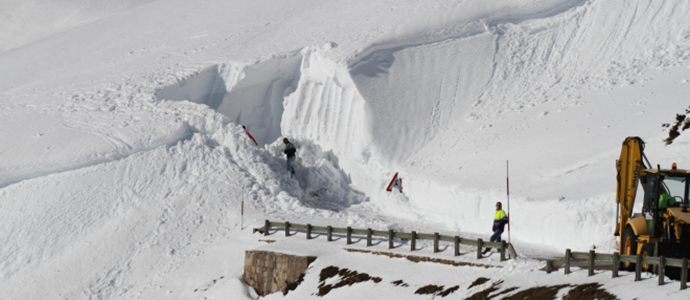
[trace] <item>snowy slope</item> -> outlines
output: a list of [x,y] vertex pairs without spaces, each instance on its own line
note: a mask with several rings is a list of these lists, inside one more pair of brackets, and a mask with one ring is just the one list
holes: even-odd
[[[0,158],[0,291],[10,299],[141,299],[252,298],[241,280],[244,250],[262,247],[319,254],[325,259],[317,267],[349,261],[352,255],[321,242],[301,244],[286,239],[267,247],[247,227],[260,227],[264,219],[383,229],[434,231],[486,238],[494,202],[505,201],[506,160],[510,162],[512,242],[528,256],[558,256],[564,249],[613,251],[615,163],[625,136],[642,136],[652,163],[690,165],[690,138],[685,133],[669,146],[662,145],[667,133],[662,126],[689,107],[690,4],[680,0],[652,1],[545,0],[439,1],[206,1],[49,1],[0,1]],[[568,282],[569,278],[548,279],[535,272],[540,263],[527,259],[509,263],[508,272],[490,272],[486,275],[523,287],[535,286],[529,276],[554,284]],[[286,173],[281,138],[288,137],[298,146],[301,165],[294,180]],[[383,190],[396,171],[403,177],[405,194],[387,193]],[[417,269],[428,273],[455,274],[456,269],[402,266],[407,281]],[[623,299],[635,297],[621,281],[606,281],[605,286]],[[380,267],[380,259],[361,258],[352,268]],[[673,286],[663,288],[671,297],[688,298]],[[256,148],[239,125],[245,125],[260,144]],[[655,294],[653,284],[647,282],[641,297]],[[316,286],[317,266],[304,284]],[[408,292],[381,293],[380,297],[407,297]],[[306,288],[288,297],[313,297]],[[246,216],[240,221],[240,203],[245,200]],[[469,292],[452,296],[464,299]]]

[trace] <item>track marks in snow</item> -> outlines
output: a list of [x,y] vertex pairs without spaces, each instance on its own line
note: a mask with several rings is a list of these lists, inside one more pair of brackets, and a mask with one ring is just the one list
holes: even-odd
[[34,179],[40,177],[92,167],[102,164],[118,161],[140,153],[151,151],[157,148],[171,146],[183,141],[190,139],[193,133],[192,129],[188,126],[184,126],[178,130],[178,132],[167,138],[169,140],[155,143],[137,148],[133,148],[123,140],[118,138],[114,135],[97,130],[84,125],[83,130],[98,135],[109,143],[115,152],[100,154],[104,156],[83,159],[82,161],[67,163],[47,168],[42,168],[24,171],[25,170],[16,171],[4,176],[0,182],[0,189],[21,181]]

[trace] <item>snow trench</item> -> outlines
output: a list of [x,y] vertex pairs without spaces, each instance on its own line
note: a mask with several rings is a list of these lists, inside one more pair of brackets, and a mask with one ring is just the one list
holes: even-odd
[[[287,173],[283,152],[282,136],[289,138],[298,148],[297,172],[293,179],[299,184],[295,186],[289,179],[280,177],[280,188],[291,197],[298,198],[303,204],[337,211],[345,207],[365,201],[366,196],[351,186],[353,180],[341,163],[351,161],[354,153],[363,153],[362,147],[366,144],[364,103],[350,77],[345,65],[336,63],[323,56],[323,49],[309,47],[299,51],[278,55],[249,64],[229,63],[210,66],[172,85],[158,89],[155,94],[157,100],[186,101],[205,105],[223,115],[232,123],[244,125],[256,140],[260,149],[267,150],[270,155],[262,155],[261,163],[271,165],[277,174]],[[287,197],[277,190],[273,193],[279,198]],[[257,176],[258,181],[264,180]]]
[[332,149],[340,155],[348,153],[365,153],[363,145],[370,143],[364,99],[360,94],[349,73],[346,65],[335,62],[325,57],[321,49],[306,48],[300,51],[276,56],[251,64],[228,63],[211,66],[173,85],[161,88],[156,91],[156,98],[162,100],[189,101],[206,105],[229,118],[231,122],[247,126],[248,131],[256,138],[259,147],[268,144],[283,136],[312,140],[326,149]]
[[251,64],[228,63],[211,66],[173,85],[158,89],[155,94],[158,100],[189,101],[205,105],[224,115],[233,123],[244,125],[256,140],[260,147],[264,147],[283,137],[316,144],[325,151],[330,151],[347,165],[352,166],[353,162],[366,162],[371,156],[372,145],[370,119],[365,102],[352,78],[346,65],[329,59],[323,54],[330,48],[330,44],[324,47],[308,47],[296,52],[274,56]]
[[292,89],[299,77],[300,55],[292,55],[282,57],[267,59],[251,65],[229,64],[223,64],[211,66],[171,86],[156,90],[156,97],[160,100],[173,100],[180,101],[185,100],[206,105],[229,118],[233,123],[245,125],[261,146],[270,143],[281,137],[280,121],[283,113],[283,97]]

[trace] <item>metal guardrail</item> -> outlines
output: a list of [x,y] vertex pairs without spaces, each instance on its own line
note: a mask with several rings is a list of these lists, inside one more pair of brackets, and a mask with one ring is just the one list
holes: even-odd
[[283,229],[286,236],[291,236],[291,230],[301,230],[305,232],[307,239],[312,239],[312,233],[325,233],[327,237],[327,241],[333,241],[332,233],[345,234],[347,245],[352,244],[352,235],[361,235],[366,236],[366,246],[372,246],[373,237],[382,237],[388,239],[388,245],[389,249],[394,248],[394,239],[397,238],[410,241],[410,251],[416,251],[416,240],[433,240],[433,253],[439,252],[439,241],[450,242],[454,244],[454,256],[460,256],[460,245],[477,246],[476,254],[478,259],[483,257],[482,248],[485,247],[497,248],[501,249],[500,256],[501,261],[506,261],[506,252],[508,252],[510,258],[515,258],[517,255],[512,245],[504,241],[500,242],[486,242],[481,239],[474,240],[453,236],[441,235],[437,233],[430,234],[426,233],[419,233],[415,231],[409,232],[397,232],[393,230],[386,231],[374,230],[370,228],[364,229],[356,229],[351,227],[341,228],[329,226],[314,226],[310,224],[296,224],[288,222],[274,222],[266,219],[264,227],[252,229],[254,233],[259,232],[268,236],[270,229]]
[[[680,289],[684,291],[687,287],[688,271],[688,258],[678,259],[674,258],[642,256],[641,254],[635,255],[620,255],[617,251],[612,254],[597,253],[593,250],[586,252],[572,252],[571,249],[566,249],[564,261],[564,274],[571,274],[570,270],[571,260],[588,260],[588,276],[594,276],[595,261],[612,261],[612,278],[617,278],[621,262],[635,263],[635,281],[641,281],[642,264],[653,265],[658,267],[658,285],[664,285],[665,267],[673,267],[680,268]],[[546,272],[551,273],[554,269],[554,260],[547,260]]]

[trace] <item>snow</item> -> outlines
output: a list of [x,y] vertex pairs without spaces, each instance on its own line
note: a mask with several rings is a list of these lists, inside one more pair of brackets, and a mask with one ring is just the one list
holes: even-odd
[[[450,298],[464,299],[502,280],[502,288],[520,287],[511,294],[536,286],[597,282],[620,299],[688,298],[675,281],[659,287],[651,274],[635,284],[629,272],[614,280],[608,270],[589,278],[582,269],[569,275],[544,273],[541,258],[562,256],[564,250],[615,252],[615,163],[625,136],[640,136],[647,142],[646,153],[654,165],[690,165],[690,139],[685,132],[668,147],[663,142],[669,132],[661,126],[689,108],[690,76],[690,2],[679,0],[618,0],[364,1],[171,1],[0,0],[0,9],[0,198],[0,293],[7,299],[251,299],[257,295],[241,281],[245,250],[257,249],[318,256],[297,291],[265,297],[294,299],[317,298],[319,270],[332,265],[384,278],[381,283],[366,282],[335,290],[323,298],[428,299],[433,295],[414,295],[415,289],[430,284],[460,287]],[[469,248],[463,256],[452,257],[452,249],[433,254],[429,243],[421,243],[417,255],[503,266],[499,268],[453,267],[344,251],[352,248],[409,254],[407,243],[388,251],[386,242],[367,248],[362,241],[346,247],[343,241],[303,240],[303,235],[286,238],[280,233],[265,237],[250,232],[268,220],[386,230],[433,232],[487,239],[495,201],[506,201],[506,162],[510,172],[511,241],[521,257],[501,263],[496,254],[477,261]],[[286,172],[282,138],[287,136],[298,148],[299,166],[294,179]],[[404,194],[384,190],[396,171],[404,180]],[[466,289],[478,277],[491,278],[490,283]],[[256,139],[258,147],[244,134],[243,124]],[[403,280],[409,287],[394,287],[394,280]]]

